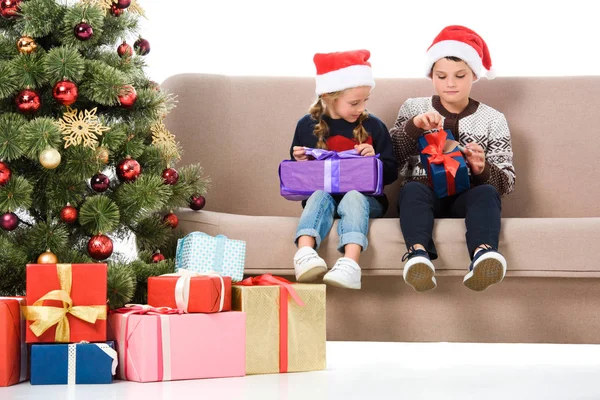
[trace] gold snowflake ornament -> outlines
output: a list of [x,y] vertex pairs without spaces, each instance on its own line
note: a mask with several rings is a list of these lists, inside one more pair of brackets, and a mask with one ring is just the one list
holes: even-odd
[[175,136],[168,131],[163,122],[157,122],[151,129],[153,141],[153,145],[161,149],[165,157],[169,159],[175,159],[179,160],[180,156],[177,144],[175,140]]
[[65,142],[65,149],[70,146],[81,145],[95,150],[98,145],[98,137],[106,131],[110,130],[110,128],[102,125],[96,116],[97,108],[90,110],[79,111],[67,106],[67,111],[63,114],[63,118],[58,122],[59,128],[62,132]]

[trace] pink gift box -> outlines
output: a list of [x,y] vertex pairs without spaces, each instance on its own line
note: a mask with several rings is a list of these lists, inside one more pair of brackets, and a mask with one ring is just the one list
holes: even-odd
[[144,315],[121,313],[114,313],[109,316],[110,336],[116,340],[119,357],[118,377],[131,381],[146,382],[225,377],[240,377],[245,375],[245,312],[223,312],[211,314],[174,314],[170,315],[150,314]]

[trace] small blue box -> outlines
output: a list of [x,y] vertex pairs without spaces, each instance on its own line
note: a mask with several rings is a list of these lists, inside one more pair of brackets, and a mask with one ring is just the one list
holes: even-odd
[[64,344],[32,344],[31,349],[31,368],[30,381],[32,385],[70,384],[112,384],[113,377],[112,370],[113,358],[97,345],[107,345],[114,351],[114,342],[110,342],[96,344],[92,343]]

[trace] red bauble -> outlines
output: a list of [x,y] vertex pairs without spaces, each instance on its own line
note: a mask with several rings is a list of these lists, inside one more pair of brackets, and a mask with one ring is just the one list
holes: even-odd
[[68,224],[72,224],[76,221],[78,216],[78,212],[76,208],[67,203],[68,204],[64,207],[63,207],[60,213],[60,216],[61,220]]
[[170,212],[164,216],[163,221],[164,223],[174,229],[178,226],[178,222],[179,222],[178,218],[174,213]]
[[93,34],[93,30],[92,26],[87,23],[83,22],[78,24],[77,24],[74,29],[74,33],[77,39],[78,39],[82,41],[86,41],[92,38]]
[[122,181],[129,182],[135,181],[141,173],[141,168],[140,164],[129,156],[128,155],[125,159],[120,162],[117,166],[117,170],[116,170],[118,178]]
[[0,227],[5,230],[7,231],[11,231],[17,228],[19,221],[17,215],[11,212],[10,212],[3,214],[0,218]]
[[122,44],[118,46],[117,51],[120,57],[131,57],[133,54],[133,50],[131,46],[125,42],[122,43]]
[[166,259],[165,258],[164,255],[160,253],[160,250],[157,250],[151,257],[151,262],[153,263],[157,263],[162,261]]
[[6,185],[9,181],[11,177],[12,173],[8,165],[0,160],[0,187],[2,187]]
[[163,169],[162,174],[163,182],[166,184],[171,185],[175,185],[178,181],[179,176],[177,171],[173,168],[168,168],[164,170]]
[[63,80],[56,83],[53,89],[53,96],[55,100],[64,105],[68,106],[72,104],[77,100],[78,96],[78,88],[76,84],[72,82],[67,80]]
[[121,94],[118,96],[121,106],[125,108],[132,108],[135,103],[137,99],[137,95],[136,91],[134,87],[130,85],[126,85],[122,87]]
[[125,9],[129,7],[131,3],[131,0],[117,0],[115,1],[114,2],[114,6],[115,6],[120,9]]
[[19,8],[21,1],[22,0],[2,0],[0,3],[0,15],[5,18],[11,18],[17,15],[17,14],[20,10]]
[[134,44],[134,48],[137,54],[144,56],[148,54],[150,51],[150,43],[145,39],[139,38]]
[[203,209],[206,203],[206,201],[204,197],[200,195],[195,195],[191,198],[189,206],[192,210],[196,210],[197,211]]
[[109,188],[110,184],[110,179],[105,175],[101,173],[98,173],[91,178],[90,183],[91,188],[96,192],[100,193],[104,192]]
[[40,97],[38,93],[34,91],[29,89],[25,89],[20,92],[16,98],[15,102],[19,111],[23,113],[34,113],[40,109],[41,105],[41,101]]
[[113,16],[118,17],[124,12],[124,10],[119,8],[118,8],[116,4],[112,4],[111,7],[110,11]]
[[111,239],[106,236],[102,234],[98,234],[90,239],[88,243],[88,252],[90,256],[96,260],[103,260],[107,258],[112,254],[113,250],[113,244]]

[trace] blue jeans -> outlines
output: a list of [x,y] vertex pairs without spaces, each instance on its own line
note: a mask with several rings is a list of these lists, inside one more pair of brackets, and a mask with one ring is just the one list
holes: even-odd
[[317,250],[322,241],[331,229],[336,215],[340,217],[340,221],[338,225],[338,232],[339,238],[338,251],[343,254],[345,245],[350,244],[359,244],[364,252],[368,246],[367,236],[369,225],[369,218],[377,218],[383,215],[383,207],[373,196],[366,196],[355,190],[346,193],[338,204],[331,195],[320,190],[313,193],[306,203],[297,228],[295,240],[296,244],[300,236],[310,236],[315,238]]

